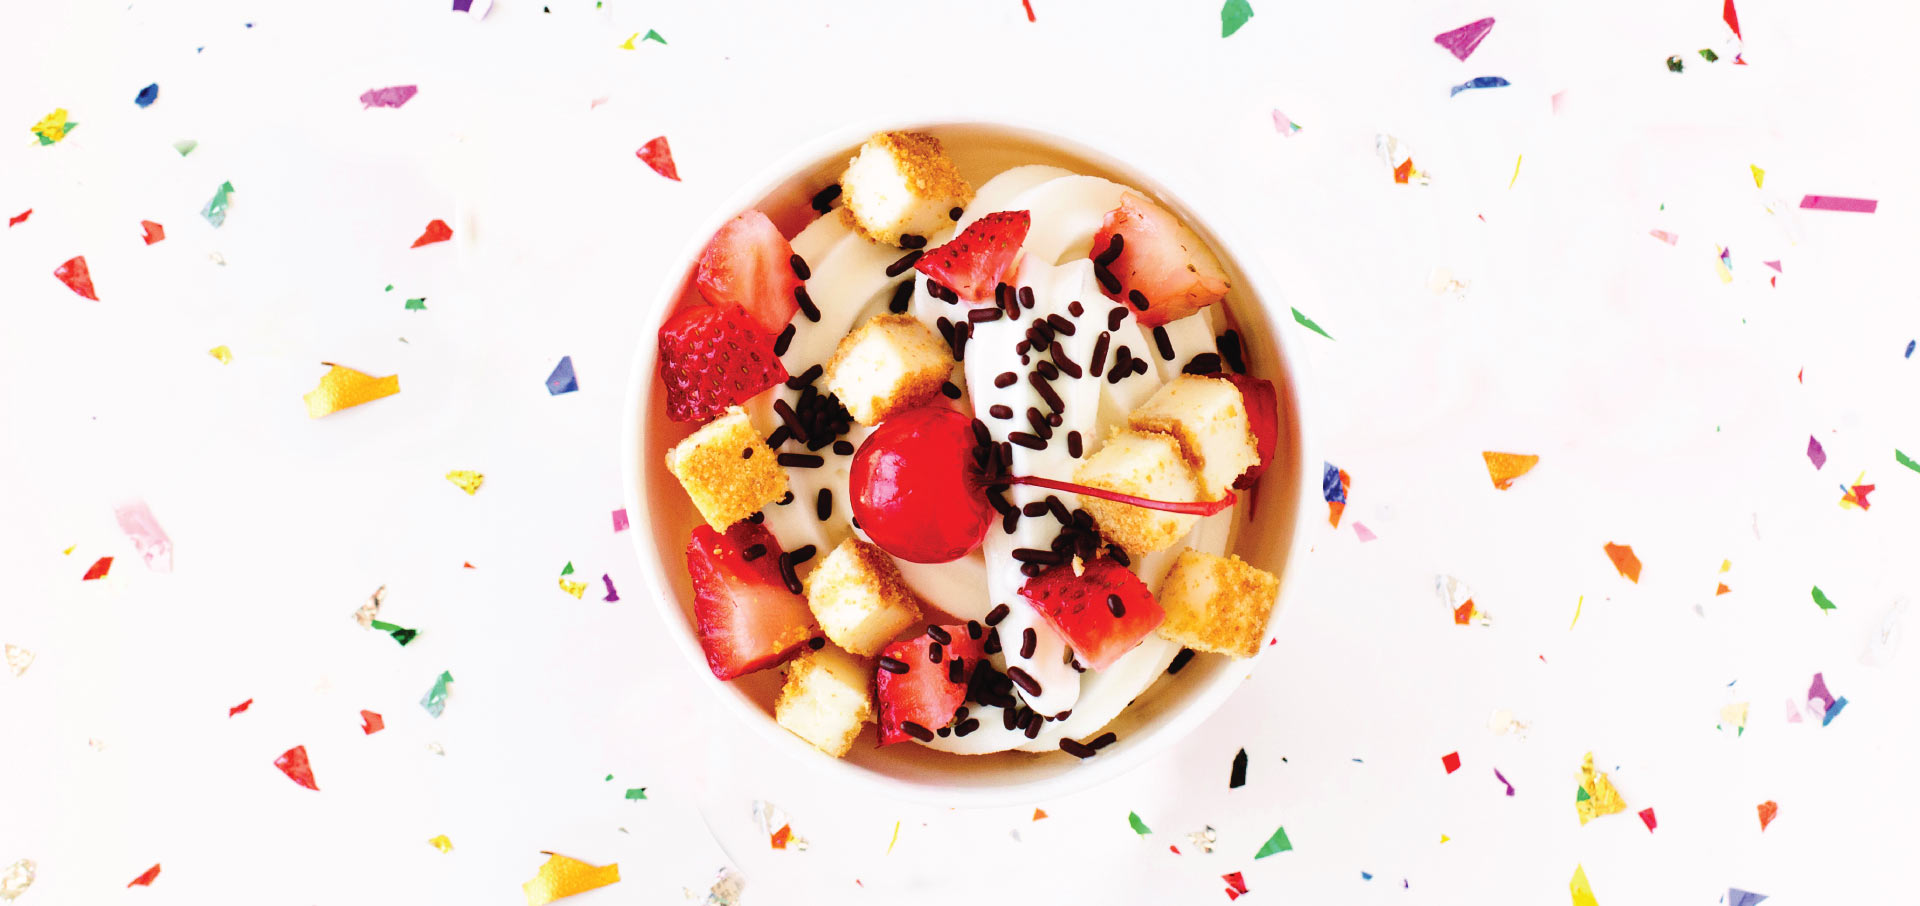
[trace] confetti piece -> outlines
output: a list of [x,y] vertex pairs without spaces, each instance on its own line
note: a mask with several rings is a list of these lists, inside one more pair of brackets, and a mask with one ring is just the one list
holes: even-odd
[[1513,786],[1496,767],[1492,769],[1498,781],[1506,787],[1506,796],[1511,797],[1515,795],[1515,789]]
[[1484,451],[1483,456],[1493,484],[1499,490],[1507,490],[1515,479],[1528,473],[1539,461],[1538,455],[1503,453]]
[[1377,536],[1368,528],[1362,523],[1356,522],[1352,524],[1359,542],[1364,543],[1370,542],[1376,540]]
[[1260,848],[1254,858],[1258,860],[1276,854],[1292,850],[1292,845],[1283,827],[1279,827]]
[[232,193],[235,191],[231,181],[225,181],[218,187],[201,212],[202,216],[216,229],[223,225],[230,207]]
[[77,123],[68,121],[68,111],[64,108],[57,108],[33,126],[31,130],[42,146],[51,145],[62,140],[77,127]]
[[1780,260],[1770,260],[1768,261],[1763,261],[1764,264],[1778,273],[1783,273]]
[[1443,756],[1442,760],[1443,766],[1447,774],[1455,773],[1460,767],[1461,763],[1460,758],[1457,752],[1453,752]]
[[1036,22],[1034,11],[1031,4],[1031,0],[1022,0],[1022,4],[1027,18],[1030,23]]
[[1436,36],[1434,42],[1449,51],[1459,60],[1464,61],[1471,55],[1490,32],[1495,23],[1495,18],[1487,17]]
[[611,516],[614,533],[619,533],[627,531],[630,526],[629,517],[625,508],[620,508],[611,512]]
[[127,884],[128,889],[136,886],[149,887],[161,872],[161,865],[157,863]]
[[157,100],[159,93],[159,86],[155,82],[139,90],[134,101],[138,107],[145,108],[149,107]]
[[1748,719],[1749,703],[1742,702],[1725,705],[1720,712],[1720,722],[1716,729],[1732,728],[1736,730],[1736,735],[1743,735],[1744,730]]
[[1037,821],[1045,819],[1049,816],[1043,809],[1035,808],[1031,821]]
[[1822,611],[1831,611],[1838,608],[1818,586],[1814,586],[1811,591],[1811,595],[1814,601]]
[[404,305],[404,309],[410,311],[422,311],[426,310],[426,297],[418,297],[405,300]]
[[1717,259],[1715,263],[1716,273],[1723,284],[1731,283],[1733,279],[1731,267],[1730,248],[1720,248],[1716,246],[1719,250]]
[[1523,155],[1517,155],[1515,168],[1508,187],[1510,191],[1517,182],[1523,159]]
[[1807,451],[1807,456],[1817,470],[1823,468],[1827,458],[1823,447],[1814,436],[1810,436]]
[[358,96],[364,110],[377,107],[398,109],[418,94],[418,87],[414,85],[398,85],[383,88],[371,89]]
[[1877,200],[1834,196],[1805,195],[1801,201],[1800,208],[1808,209],[1873,214],[1877,209]]
[[1669,56],[1666,60],[1666,66],[1669,71],[1675,73],[1684,73],[1684,62],[1680,56]]
[[646,794],[646,787],[626,789],[624,793],[624,799],[631,801],[645,800],[648,798]]
[[183,139],[172,144],[174,148],[180,156],[184,157],[188,155],[197,148],[198,144],[197,140],[187,139]]
[[83,576],[81,581],[92,581],[107,577],[114,558],[109,556],[100,558],[92,564]]
[[1857,483],[1847,487],[1840,504],[1844,508],[1851,508],[1856,507],[1864,511],[1870,510],[1871,506],[1868,496],[1877,486],[1870,484],[1861,484]]
[[522,884],[528,906],[542,906],[558,899],[613,884],[620,880],[617,863],[601,866],[594,866],[565,856],[542,851],[551,858],[542,865],[533,879]]
[[1770,799],[1757,806],[1758,819],[1763,833],[1777,816],[1778,812],[1778,804]]
[[770,845],[772,849],[786,850],[793,837],[790,825],[784,824],[770,836]]
[[378,378],[343,366],[331,363],[322,363],[330,366],[330,370],[322,377],[316,389],[303,397],[310,418],[317,418],[399,393],[400,389],[397,374]]
[[1655,229],[1650,231],[1651,236],[1670,245],[1676,245],[1679,237],[1675,234],[1662,230]]
[[[1191,832],[1186,835],[1191,847],[1204,854],[1213,853],[1218,837],[1217,831],[1209,824],[1199,831]],[[1174,847],[1169,847],[1177,853],[1178,849]]]
[[19,678],[27,671],[36,657],[33,652],[25,648],[9,643],[4,646],[4,657],[6,665],[14,677]]
[[1630,545],[1620,545],[1609,542],[1604,547],[1606,554],[1618,571],[1620,575],[1637,584],[1642,568],[1641,563],[1633,551]]
[[1910,457],[1902,451],[1896,448],[1894,452],[1897,463],[1916,472],[1920,472],[1920,463]]
[[1248,758],[1245,748],[1239,750],[1232,761],[1229,784],[1229,789],[1236,789],[1244,786],[1246,782],[1246,776],[1248,765]]
[[606,587],[606,594],[602,601],[606,602],[618,602],[620,599],[609,574],[603,574],[602,579]]
[[667,43],[663,37],[655,30],[649,29],[641,40],[643,42],[652,41],[665,46]]
[[640,33],[636,32],[630,35],[622,44],[618,45],[618,49],[627,50],[636,50],[635,41],[640,38]]
[[1576,626],[1582,611],[1584,600],[1584,594],[1577,599],[1576,606],[1576,611],[1569,627],[1569,632]]
[[668,141],[665,136],[659,136],[650,140],[636,152],[636,156],[646,163],[658,174],[673,181],[680,181]]
[[1582,866],[1578,864],[1570,882],[1570,889],[1572,900],[1572,906],[1598,906],[1597,900]]
[[11,902],[25,893],[32,884],[35,878],[36,863],[32,860],[23,858],[9,865],[0,875],[0,901]]
[[115,508],[115,516],[120,529],[128,536],[150,570],[161,573],[170,573],[172,569],[172,548],[170,538],[158,524],[145,501],[136,500],[123,503]]
[[371,735],[384,729],[384,721],[381,715],[375,712],[363,709],[359,712],[363,721],[363,735]]
[[1143,836],[1153,833],[1150,829],[1135,812],[1130,812],[1128,818],[1130,826],[1137,835]]
[[1844,709],[1848,705],[1848,701],[1843,695],[1835,700],[1832,706],[1828,708],[1823,716],[1821,725],[1824,727],[1831,723]]
[[[1733,32],[1736,38],[1742,38],[1738,19],[1733,0],[1725,0],[1723,11],[1723,19]],[[1728,906],[1742,906],[1742,904],[1730,904]]]
[[469,470],[452,470],[445,474],[445,478],[470,496],[474,496],[484,483],[484,475],[480,472]]
[[75,293],[89,300],[99,301],[93,284],[88,266],[84,256],[76,256],[58,266],[53,272],[54,276]]
[[1510,85],[1509,81],[1501,77],[1495,76],[1484,76],[1471,79],[1466,82],[1450,87],[1450,97],[1455,96],[1465,91],[1491,88],[1506,87]]
[[1300,126],[1289,119],[1286,115],[1276,108],[1271,111],[1276,131],[1284,137],[1290,137],[1301,130]]
[[557,395],[574,392],[579,389],[572,361],[570,356],[563,356],[546,380],[546,386],[550,395]]
[[[1814,674],[1807,694],[1808,712],[1813,713],[1823,714],[1832,708],[1836,702],[1836,698],[1829,690],[1824,680],[1823,672]],[[1820,703],[1819,711],[1815,711],[1812,706],[1815,701]]]
[[886,855],[890,855],[897,843],[901,824],[900,820],[896,820],[890,841],[886,851]]
[[1593,753],[1587,752],[1580,770],[1581,779],[1575,806],[1582,826],[1599,817],[1620,812],[1626,808],[1624,800],[1605,774],[1594,769]]
[[419,631],[416,629],[406,628],[399,625],[378,620],[373,620],[369,628],[390,634],[399,645],[404,647],[416,638]]
[[1297,323],[1330,340],[1335,339],[1322,328],[1298,309],[1293,307],[1292,313]]
[[309,763],[308,756],[304,746],[300,745],[290,749],[275,759],[273,764],[297,784],[311,790],[318,791],[318,787]]
[[577,599],[582,599],[587,587],[587,582],[570,580],[564,577],[571,573],[571,566],[569,562],[567,571],[562,574],[558,581],[559,587],[565,592]]
[[8,225],[9,228],[21,223],[26,222],[34,210],[30,208],[17,215],[9,218]]
[[[1765,895],[1741,890],[1737,888],[1730,888],[1726,897],[1726,906],[1758,906],[1763,901],[1769,898]],[[1731,0],[1729,0],[1727,8],[1729,17],[1732,15],[1732,9]]]
[[1511,710],[1502,708],[1495,711],[1490,715],[1487,726],[1489,730],[1498,735],[1505,735],[1510,732],[1520,735],[1529,727],[1527,723],[1517,720]]
[[1765,170],[1755,165],[1750,164],[1750,168],[1756,187],[1756,188],[1762,188],[1765,174]]
[[429,839],[428,843],[435,849],[443,854],[449,853],[453,850],[453,846],[449,837],[443,834]]
[[151,245],[166,239],[164,228],[161,224],[152,221],[142,220],[140,222],[143,232],[143,238],[146,245]]
[[253,703],[254,699],[250,698],[235,706],[229,708],[229,716],[230,718],[236,715],[247,711]]
[[1323,482],[1323,495],[1329,507],[1329,521],[1331,526],[1337,529],[1339,521],[1347,502],[1347,492],[1350,486],[1350,475],[1330,463],[1324,463]]
[[421,706],[434,718],[440,718],[444,712],[449,692],[449,684],[453,682],[453,677],[449,671],[443,671],[438,676],[430,689],[420,701]]
[[356,611],[354,615],[355,622],[364,628],[372,628],[375,618],[383,604],[386,587],[383,585],[375,590],[369,597]]
[[417,248],[427,245],[445,241],[451,238],[453,232],[443,220],[436,219],[429,222],[421,235],[412,243],[411,248]]
[[1650,807],[1638,811],[1638,816],[1640,817],[1650,833],[1654,831],[1657,826],[1657,822],[1654,808]]
[[1242,872],[1235,871],[1221,876],[1223,881],[1227,884],[1226,893],[1229,897],[1230,901],[1238,898],[1238,896],[1250,892],[1244,881]]
[[1401,141],[1394,136],[1382,133],[1376,136],[1376,153],[1383,163],[1391,169],[1395,183],[1401,184],[1430,185],[1430,175],[1415,168],[1412,158],[1410,145]]
[[1254,12],[1248,0],[1226,0],[1221,10],[1222,38],[1230,37],[1246,24],[1253,17]]
[[1697,52],[1708,62],[1717,62],[1719,55],[1712,50],[1707,48],[1703,48]]

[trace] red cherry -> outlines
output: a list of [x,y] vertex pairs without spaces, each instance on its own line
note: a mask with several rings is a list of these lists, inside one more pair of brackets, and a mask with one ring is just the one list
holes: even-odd
[[869,435],[854,456],[850,478],[851,508],[862,530],[876,544],[895,557],[913,562],[934,563],[959,559],[980,544],[995,515],[984,497],[977,465],[973,461],[974,440],[970,417],[951,409],[935,406],[910,409],[888,418]]

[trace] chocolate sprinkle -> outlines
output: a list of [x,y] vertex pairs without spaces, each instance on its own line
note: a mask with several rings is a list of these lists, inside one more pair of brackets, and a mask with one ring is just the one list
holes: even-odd
[[1122,252],[1124,248],[1124,234],[1114,233],[1111,238],[1108,247],[1098,256],[1094,259],[1097,266],[1109,269]]
[[889,301],[888,308],[891,313],[902,314],[908,311],[914,288],[914,281],[906,280],[897,284]]
[[964,213],[963,207],[954,207],[949,210],[948,215],[951,221],[958,221]]
[[1003,388],[1013,385],[1018,379],[1016,373],[1011,371],[1006,371],[996,376],[993,383],[996,388]]
[[1030,697],[1036,697],[1042,693],[1042,687],[1039,682],[1019,666],[1010,666],[1007,671],[1007,676]]
[[1101,266],[1096,262],[1093,269],[1096,277],[1104,291],[1109,295],[1119,294],[1121,290],[1121,284],[1117,277],[1106,267]]
[[901,729],[915,738],[923,742],[928,742],[935,738],[934,733],[927,728],[917,723],[910,721],[901,721]]
[[1084,312],[1084,307],[1080,301],[1076,300],[1070,302],[1068,308],[1069,315],[1073,317],[1080,317]]
[[[1035,450],[1044,450],[1047,445],[1046,441],[1032,434],[1025,432],[1011,432],[1008,436],[1008,440],[1023,447]],[[780,454],[784,456],[788,454]]]
[[1195,653],[1192,648],[1183,648],[1172,660],[1166,672],[1170,675],[1176,674],[1192,660]]
[[1063,751],[1078,758],[1084,759],[1093,757],[1096,753],[1093,749],[1072,739],[1063,737],[1058,741],[1059,748]]
[[811,299],[804,285],[795,287],[793,294],[795,300],[801,310],[810,322],[819,322],[821,318],[821,312]]
[[900,246],[907,249],[922,249],[927,245],[927,241],[925,237],[914,234],[902,234],[900,237]]
[[994,404],[989,407],[989,414],[996,419],[1009,419],[1013,416],[1013,412],[1011,408],[1003,404]]
[[797,595],[803,593],[803,587],[796,574],[792,553],[784,552],[779,555],[777,562],[778,569],[783,581],[789,592]]
[[983,629],[980,623],[976,621],[969,620],[966,625],[967,631],[970,639],[977,640],[981,639],[983,633]]
[[1076,459],[1081,458],[1083,451],[1083,442],[1080,432],[1076,431],[1070,431],[1067,436],[1068,450],[1071,457]]
[[1155,326],[1152,331],[1153,336],[1156,347],[1162,359],[1171,361],[1175,356],[1175,351],[1172,345],[1170,337],[1164,326]]
[[788,323],[776,338],[772,349],[777,357],[784,355],[788,349],[796,333],[795,325]]
[[782,452],[776,455],[780,465],[795,468],[820,468],[824,463],[823,457],[814,454]]
[[989,655],[1001,653],[1001,642],[998,633],[993,633],[987,635],[983,643],[983,651]]
[[1113,364],[1107,375],[1107,383],[1116,384],[1131,373],[1131,356],[1130,349],[1124,345],[1120,345],[1115,351]]
[[1148,307],[1148,302],[1143,293],[1136,289],[1129,291],[1127,295],[1128,301],[1138,310],[1144,312]]
[[840,185],[836,183],[829,185],[822,189],[812,197],[811,206],[817,213],[826,214],[831,210],[832,203],[841,195],[842,190]]
[[883,655],[878,658],[877,663],[878,668],[897,675],[903,675],[909,672],[910,666],[905,662],[889,656]]
[[940,664],[944,657],[944,647],[938,642],[930,642],[928,648],[928,658],[931,664]]
[[1047,316],[1046,321],[1056,334],[1062,336],[1073,336],[1077,331],[1076,325],[1066,317],[1055,312]]
[[1004,316],[1004,312],[998,308],[984,307],[970,310],[968,314],[968,320],[973,323],[982,323],[1000,320]]
[[1048,382],[1037,372],[1029,372],[1028,381],[1053,411],[1064,411],[1064,403],[1058,394]]
[[751,562],[766,554],[767,550],[765,544],[756,543],[749,546],[742,551],[742,559],[747,562]]
[[1106,605],[1111,614],[1116,618],[1122,618],[1125,614],[1125,609],[1124,604],[1119,595],[1110,593],[1106,599]]
[[1115,307],[1109,311],[1108,318],[1109,330],[1117,330],[1119,326],[1125,319],[1130,312],[1124,307]]
[[1195,375],[1210,375],[1219,373],[1221,369],[1221,356],[1215,353],[1208,352],[1194,356],[1182,369],[1182,374]]
[[818,491],[816,502],[816,514],[819,521],[824,522],[828,521],[832,513],[832,489],[823,487]]
[[815,363],[800,374],[791,377],[784,383],[788,389],[799,390],[815,381],[822,375],[824,370],[822,365]]
[[1096,750],[1104,748],[1117,740],[1117,734],[1110,731],[1103,733],[1088,744],[1089,748]]
[[1020,287],[1017,295],[1020,305],[1026,309],[1033,309],[1036,304],[1036,300],[1035,293],[1029,285]]
[[919,259],[923,256],[924,252],[917,250],[912,250],[888,266],[885,270],[886,277],[896,277],[912,268]]
[[808,640],[808,646],[811,650],[818,651],[824,648],[826,642],[825,638],[815,637]]
[[954,400],[960,399],[962,393],[959,387],[958,387],[950,381],[945,381],[942,386],[941,391],[947,398]]
[[1024,659],[1031,659],[1037,649],[1037,634],[1031,626],[1023,630],[1020,656]]
[[1110,332],[1103,331],[1096,340],[1088,368],[1088,373],[1095,377],[1099,377],[1103,373],[1111,339]]
[[805,260],[797,253],[792,253],[789,258],[790,267],[797,278],[803,281],[809,279],[811,275],[809,266]]
[[957,737],[964,737],[975,731],[979,728],[980,724],[978,720],[973,718],[968,718],[957,725],[954,729],[954,735]]
[[1071,378],[1077,379],[1081,377],[1083,373],[1081,367],[1070,359],[1063,346],[1057,343],[1049,349],[1049,356],[1053,364],[1057,366],[1058,370]]
[[1243,352],[1241,338],[1237,331],[1230,329],[1217,338],[1219,353],[1229,367],[1236,373],[1245,374],[1247,370]]
[[926,634],[932,639],[943,644],[950,644],[952,641],[952,635],[945,629],[938,625],[929,625],[926,629]]
[[1008,605],[1002,603],[996,605],[985,617],[985,624],[993,627],[1006,618],[1010,613],[1010,609]]
[[962,658],[954,657],[948,663],[948,678],[950,682],[958,684],[962,682],[965,676]]
[[838,455],[847,456],[855,454],[855,447],[850,441],[844,440],[836,440],[832,445],[833,452]]
[[791,559],[796,566],[809,561],[816,555],[817,549],[814,545],[808,544],[796,549],[790,553]]

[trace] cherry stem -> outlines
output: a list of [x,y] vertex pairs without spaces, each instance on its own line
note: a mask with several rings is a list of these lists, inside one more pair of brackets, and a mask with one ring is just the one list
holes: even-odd
[[1059,491],[1063,491],[1170,513],[1204,516],[1212,516],[1227,509],[1237,501],[1233,491],[1227,491],[1222,499],[1210,501],[1186,502],[1161,501],[1052,479],[1033,476],[1003,476],[999,480],[1012,484],[1033,486]]

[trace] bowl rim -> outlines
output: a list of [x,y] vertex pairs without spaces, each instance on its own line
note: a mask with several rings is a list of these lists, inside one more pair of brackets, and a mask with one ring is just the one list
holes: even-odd
[[[644,530],[650,510],[640,493],[646,482],[643,445],[657,356],[657,334],[667,312],[684,290],[683,276],[717,229],[800,172],[836,150],[855,148],[876,132],[976,128],[1024,133],[1027,139],[1100,164],[1111,171],[1145,175],[1151,171],[1053,123],[1044,125],[1017,117],[971,114],[928,118],[877,117],[833,128],[781,155],[736,189],[692,230],[667,279],[653,292],[631,365],[623,415],[620,472],[635,554],[666,630],[708,690],[771,745],[805,762],[840,784],[926,804],[978,808],[1023,804],[1078,792],[1112,780],[1164,754],[1214,714],[1252,673],[1261,656],[1248,660],[1243,669],[1218,671],[1187,703],[1113,753],[1048,777],[997,786],[950,785],[897,778],[823,753],[777,724],[766,712],[713,675],[666,572],[662,555]],[[1205,225],[1221,255],[1233,263],[1260,311],[1280,360],[1276,375],[1286,378],[1282,392],[1294,412],[1293,445],[1304,459],[1312,448],[1308,366],[1298,339],[1290,340],[1272,304],[1286,296],[1264,267],[1263,258],[1289,259],[1287,254],[1253,250],[1228,237],[1243,234],[1216,202],[1204,217],[1188,188],[1155,173],[1150,180],[1161,196],[1178,199],[1191,217]],[[1301,585],[1313,506],[1320,501],[1318,471],[1302,461],[1297,499],[1276,602],[1267,627],[1270,633],[1291,593]]]

